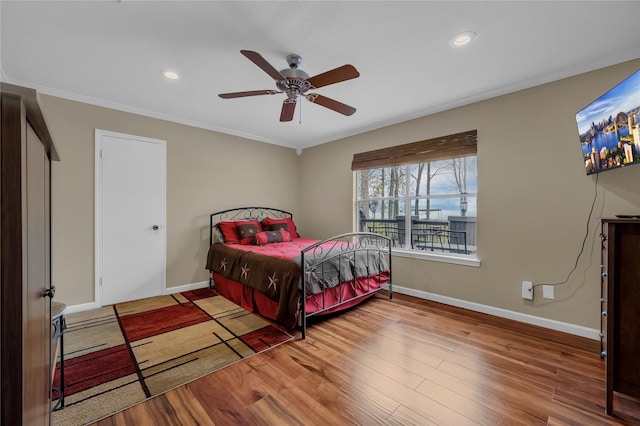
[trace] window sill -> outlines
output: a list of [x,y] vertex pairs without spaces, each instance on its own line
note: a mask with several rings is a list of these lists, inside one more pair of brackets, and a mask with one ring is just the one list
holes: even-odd
[[420,252],[411,250],[399,249],[394,248],[392,251],[392,255],[402,257],[426,260],[447,263],[476,267],[480,267],[481,261],[474,256],[468,256],[440,253],[436,254],[432,252]]

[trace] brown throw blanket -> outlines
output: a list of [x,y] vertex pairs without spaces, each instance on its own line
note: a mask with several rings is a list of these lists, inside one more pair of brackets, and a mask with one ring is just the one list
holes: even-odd
[[298,310],[300,293],[299,286],[301,275],[300,266],[292,260],[283,259],[231,248],[221,243],[214,243],[209,250],[206,268],[210,271],[215,272],[225,277],[242,283],[262,293],[279,304],[276,314],[276,319],[283,324],[291,324],[291,318],[295,319]]

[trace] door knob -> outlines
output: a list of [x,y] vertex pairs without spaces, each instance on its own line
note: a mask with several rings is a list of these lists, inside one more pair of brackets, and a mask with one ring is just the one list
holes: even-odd
[[52,299],[54,297],[56,289],[55,286],[51,286],[50,288],[46,289],[45,290],[43,293],[43,297],[48,297]]
[[157,225],[153,225],[152,229],[155,230],[159,230],[159,226]]

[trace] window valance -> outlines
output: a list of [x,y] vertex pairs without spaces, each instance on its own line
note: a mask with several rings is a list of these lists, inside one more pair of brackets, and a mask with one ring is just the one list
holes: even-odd
[[360,153],[354,155],[352,163],[352,171],[358,170],[404,165],[471,156],[477,154],[477,129],[464,132],[416,142]]

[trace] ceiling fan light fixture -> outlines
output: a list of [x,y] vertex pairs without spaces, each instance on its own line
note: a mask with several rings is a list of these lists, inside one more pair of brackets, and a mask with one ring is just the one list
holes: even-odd
[[180,77],[179,76],[176,72],[168,70],[163,73],[164,77],[170,80],[176,80]]
[[449,45],[456,48],[465,46],[467,45],[477,38],[477,34],[472,31],[466,31],[456,35],[449,40]]

